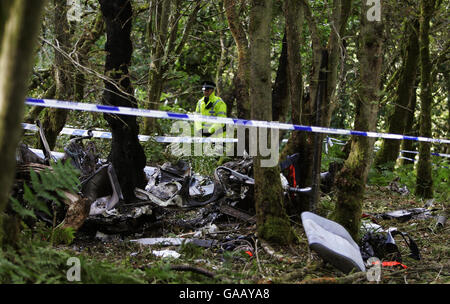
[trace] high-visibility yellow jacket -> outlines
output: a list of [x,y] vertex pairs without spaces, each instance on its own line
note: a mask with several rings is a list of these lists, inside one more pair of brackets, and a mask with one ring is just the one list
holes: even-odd
[[[212,92],[206,104],[204,100],[206,97],[202,97],[197,103],[196,109],[196,113],[202,115],[207,116],[211,116],[226,117],[227,108],[225,103],[219,96],[215,96],[215,92]],[[223,133],[217,134],[215,135],[219,136],[223,136],[225,133],[224,124],[218,123],[213,123],[215,124],[210,123],[195,121],[194,124],[194,130],[197,134],[202,128],[204,133],[208,133],[213,134],[222,127]]]

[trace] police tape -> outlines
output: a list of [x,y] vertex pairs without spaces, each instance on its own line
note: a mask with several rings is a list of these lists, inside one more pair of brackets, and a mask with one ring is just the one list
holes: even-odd
[[[138,135],[139,141],[147,141],[151,138],[157,142],[164,143],[212,143],[210,142],[219,143],[229,142],[233,143],[238,142],[238,138],[213,138],[191,137],[167,136],[158,136]],[[90,131],[92,132],[92,137],[96,138],[111,139],[112,137],[112,133],[107,131],[101,130],[88,130],[75,128],[65,127],[61,130],[60,134],[75,136],[88,136]],[[326,145],[333,146],[333,144],[343,145],[344,143],[337,139],[327,137],[323,140]],[[38,131],[38,127],[34,124],[22,123],[22,128],[26,130],[34,131]],[[283,139],[282,142],[285,143],[289,140],[287,139]]]
[[[164,143],[209,143],[213,142],[217,143],[226,142],[238,142],[238,139],[232,138],[212,138],[190,137],[156,136],[138,135],[139,141],[147,141],[151,138],[157,142]],[[111,132],[100,130],[89,130],[65,127],[61,130],[60,134],[75,136],[88,136],[90,131],[92,132],[92,137],[96,138],[111,139],[112,137]],[[327,136],[324,140],[325,148],[325,153],[328,154],[328,147],[332,147],[334,145],[345,145],[344,141]],[[413,159],[404,157],[400,154],[407,153],[414,154],[419,154],[419,151],[400,150],[400,153],[399,159],[404,159],[412,161],[416,161]],[[26,130],[38,131],[38,127],[34,124],[22,123],[22,128]],[[437,153],[432,152],[431,155],[450,158],[450,154]],[[287,139],[283,139],[282,142],[287,142]],[[379,150],[375,147],[375,151]]]
[[66,101],[44,99],[26,98],[26,104],[29,105],[58,108],[105,113],[148,117],[164,119],[180,120],[227,124],[249,127],[270,128],[318,133],[344,135],[352,135],[379,138],[401,140],[408,140],[444,144],[450,144],[450,139],[438,139],[423,137],[409,136],[397,134],[382,133],[367,131],[361,131],[309,126],[291,124],[256,120],[249,120],[233,118],[210,116],[206,116],[195,114],[178,113],[162,111],[116,106],[94,104]]
[[[432,152],[431,155],[436,156],[445,157],[450,158],[450,154],[438,153],[436,153]],[[400,149],[400,153],[413,154],[419,154],[419,152],[417,151],[401,150]]]
[[[43,151],[40,149],[30,148],[28,149],[39,157],[43,159],[45,159],[45,155]],[[144,169],[144,171],[148,177],[149,176],[151,175],[156,171],[156,167],[149,166],[145,166]],[[57,160],[61,159],[64,157],[65,153],[62,152],[50,151],[51,156],[55,158]],[[100,162],[105,162],[108,160],[104,159],[99,159]]]
[[[236,142],[239,140],[232,138],[213,138],[191,137],[180,137],[162,136],[158,136],[138,135],[139,140],[144,142],[150,140],[152,137],[156,142],[165,143],[209,143],[213,142],[217,143],[222,142]],[[112,133],[107,131],[101,130],[88,130],[66,127],[61,130],[60,134],[70,135],[75,136],[88,136],[90,131],[92,132],[92,136],[96,138],[112,139]],[[38,127],[34,124],[22,123],[22,128],[26,130],[38,131]]]

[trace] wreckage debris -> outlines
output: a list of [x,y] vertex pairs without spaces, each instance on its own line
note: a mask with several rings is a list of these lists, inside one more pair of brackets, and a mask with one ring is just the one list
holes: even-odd
[[440,209],[435,208],[431,208],[435,205],[426,205],[422,208],[414,208],[398,210],[391,211],[383,213],[377,214],[372,215],[372,217],[380,219],[395,219],[399,220],[403,222],[413,219],[426,219],[434,217],[432,213]]
[[159,257],[166,258],[172,258],[177,259],[182,255],[177,252],[173,250],[152,250],[152,254]]
[[[135,188],[135,194],[139,201],[138,203],[124,204],[121,190],[113,165],[100,161],[93,141],[83,145],[83,140],[92,138],[91,133],[89,136],[72,138],[64,148],[63,160],[71,162],[73,166],[80,170],[81,192],[77,195],[79,203],[75,205],[73,196],[66,210],[66,217],[63,224],[87,232],[94,232],[101,240],[111,240],[116,235],[144,235],[144,231],[152,230],[160,225],[174,225],[174,223],[162,222],[166,208],[183,209],[187,210],[203,206],[202,217],[191,223],[186,222],[186,231],[195,227],[199,228],[190,239],[172,239],[172,242],[190,242],[203,247],[210,247],[218,245],[216,240],[204,240],[199,238],[207,235],[214,236],[219,228],[212,222],[232,218],[244,223],[253,225],[256,223],[253,196],[254,181],[253,177],[253,159],[248,157],[230,162],[216,168],[213,179],[192,172],[190,164],[180,159],[177,163],[165,163],[161,166],[144,168],[148,182],[144,189]],[[17,162],[27,164],[31,160],[33,167],[47,165],[51,158],[50,150],[44,146],[45,159],[40,158],[25,145],[21,145],[18,151]],[[304,188],[292,187],[284,175],[280,173],[280,179],[285,192],[310,193],[311,187]],[[244,246],[245,252],[253,253],[252,243],[239,240],[227,240],[227,248]],[[132,241],[142,244],[151,245],[161,238],[141,238]],[[46,142],[44,134],[40,131],[42,142]],[[331,173],[324,173],[323,178],[329,178]],[[232,245],[241,242],[239,246]]]
[[399,249],[394,237],[400,235],[410,250],[410,257],[416,260],[421,260],[421,255],[419,249],[414,239],[409,234],[400,231],[396,228],[388,228],[390,229],[374,232],[369,232],[365,234],[361,240],[361,254],[365,262],[372,257],[376,257],[381,260],[388,260],[402,263],[402,257]]
[[436,226],[442,228],[445,226],[447,219],[445,216],[441,215],[439,217],[438,215]]
[[430,217],[432,217],[431,212],[429,209],[423,208],[412,208],[410,209],[398,210],[392,211],[377,215],[377,217],[384,219],[397,219],[401,221],[406,221],[414,218],[415,219],[422,219]]
[[[65,217],[62,223],[62,227],[71,227],[76,230],[82,226],[89,215],[103,213],[112,209],[123,197],[114,169],[110,163],[104,164],[100,163],[93,143],[88,143],[86,147],[83,146],[82,140],[92,138],[92,131],[89,136],[75,138],[69,141],[65,148],[65,153],[63,157],[63,162],[70,161],[74,167],[81,171],[81,191],[77,194],[65,193],[67,199],[63,200],[66,206]],[[40,123],[37,122],[40,132],[41,140],[44,146],[44,151],[45,159],[41,158],[30,150],[26,144],[20,144],[17,150],[16,157],[17,162],[16,179],[17,181],[29,180],[29,174],[30,170],[39,173],[46,169],[53,170],[49,165],[52,158],[45,136],[40,127]],[[41,219],[53,225],[52,221],[37,212]]]
[[144,190],[140,189],[136,189],[137,194],[140,199],[148,200],[161,207],[171,207],[190,208],[203,206],[216,201],[223,195],[222,186],[216,181],[196,174],[190,175],[190,167],[184,161],[180,161],[173,166],[169,163],[166,163],[162,166],[155,169],[149,177],[149,181]]
[[135,242],[142,245],[149,245],[172,246],[179,246],[183,244],[191,243],[197,246],[207,248],[213,247],[217,244],[217,240],[207,240],[195,238],[176,238],[160,237],[158,238],[146,238],[131,240],[131,242]]

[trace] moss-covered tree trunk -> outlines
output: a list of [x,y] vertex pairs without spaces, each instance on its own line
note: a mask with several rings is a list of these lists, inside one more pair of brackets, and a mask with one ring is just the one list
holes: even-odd
[[8,219],[3,212],[7,206],[15,171],[15,156],[16,148],[20,139],[22,129],[20,124],[23,118],[24,103],[27,90],[27,82],[31,69],[36,39],[38,33],[40,18],[45,1],[12,0],[10,1],[2,1],[1,7],[0,34],[0,166],[3,170],[0,170],[0,248],[4,239],[4,231],[9,231]]
[[[272,14],[272,0],[251,0],[249,35],[250,45],[250,96],[252,119],[261,120],[271,120],[272,114],[271,89],[270,46],[270,29]],[[267,167],[263,167],[261,156],[259,154],[254,160],[255,194],[255,207],[257,215],[257,226],[258,236],[268,241],[285,244],[293,241],[293,233],[284,209],[283,202],[283,192],[281,187],[279,166]]]
[[[68,60],[59,50],[55,50],[54,62],[55,98],[59,100],[73,100],[73,89],[72,72],[73,68]],[[69,53],[69,44],[70,40],[69,25],[67,19],[67,11],[68,9],[66,0],[53,0],[54,15],[53,15],[55,35],[55,45],[59,46],[59,49],[64,52]],[[42,121],[42,125],[49,147],[51,150],[55,147],[58,135],[64,127],[67,119],[68,111],[67,109],[48,108],[44,110]],[[41,141],[39,147],[43,150],[43,145]]]
[[[383,54],[382,56],[383,25],[382,21],[367,21],[367,14],[368,6],[363,5],[361,11],[360,43],[359,48],[359,87],[356,100],[355,115],[355,129],[359,131],[374,131],[376,128],[377,117],[380,95],[379,91]],[[343,169],[339,172],[336,183],[338,189],[335,216],[336,220],[346,228],[355,240],[359,239],[360,222],[362,207],[362,202],[365,190],[367,177],[373,158],[373,149],[374,139],[363,136],[352,136],[352,142],[350,154],[345,162]]]
[[[85,66],[87,65],[89,58],[89,53],[95,43],[101,36],[104,32],[104,22],[103,17],[99,11],[92,23],[85,31],[77,43],[80,46],[77,50],[77,58],[80,65]],[[82,69],[76,71],[74,78],[74,96],[76,101],[80,102],[84,99],[84,95],[86,84],[85,70],[84,72]]]
[[[403,63],[401,69],[400,78],[393,103],[395,104],[394,112],[389,118],[389,126],[388,133],[397,134],[403,134],[406,130],[406,126],[409,110],[414,112],[414,108],[409,108],[412,94],[415,92],[415,82],[416,78],[419,54],[419,43],[418,38],[419,24],[418,20],[414,20],[414,22],[405,24],[407,35],[407,45],[405,50]],[[396,161],[399,154],[401,141],[397,140],[384,139],[382,146],[375,159],[375,166],[379,167],[379,166],[391,164],[392,168]]]
[[[420,28],[419,35],[420,57],[420,69],[421,77],[420,90],[421,88],[420,97],[421,106],[420,119],[420,136],[427,137],[432,137],[431,126],[432,89],[433,89],[431,76],[432,64],[430,58],[430,43],[429,39],[430,31],[430,21],[434,13],[435,0],[420,0]],[[417,172],[416,187],[415,194],[421,197],[430,198],[434,195],[432,187],[433,181],[431,171],[431,143],[425,142],[419,142],[419,159],[417,167]]]
[[[114,85],[109,81],[105,81],[105,89],[103,95],[103,104],[137,108],[137,104],[133,95],[133,91],[128,70],[130,64],[132,51],[132,43],[130,38],[132,21],[132,9],[130,1],[126,0],[100,0],[101,10],[105,19],[107,39],[105,49],[107,54],[105,64],[105,74],[116,83]],[[138,139],[139,130],[135,116],[104,114],[104,116],[110,126],[112,134],[111,152],[108,158],[112,163],[116,171],[123,194],[125,200],[131,200],[135,198],[134,191],[136,187],[142,188],[145,186],[146,180],[143,169],[146,163],[146,158],[142,147]]]

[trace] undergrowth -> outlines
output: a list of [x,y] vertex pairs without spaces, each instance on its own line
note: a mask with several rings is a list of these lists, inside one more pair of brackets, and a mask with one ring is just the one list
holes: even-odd
[[[19,250],[9,247],[0,252],[0,283],[4,284],[37,283],[55,284],[80,283],[100,283],[104,284],[139,283],[146,283],[143,272],[132,268],[96,260],[82,255],[76,255],[72,253],[52,247],[48,242],[26,240],[22,240],[19,245]],[[80,259],[80,281],[69,281],[67,276],[70,269],[70,263],[68,266],[68,261],[72,256]]]

